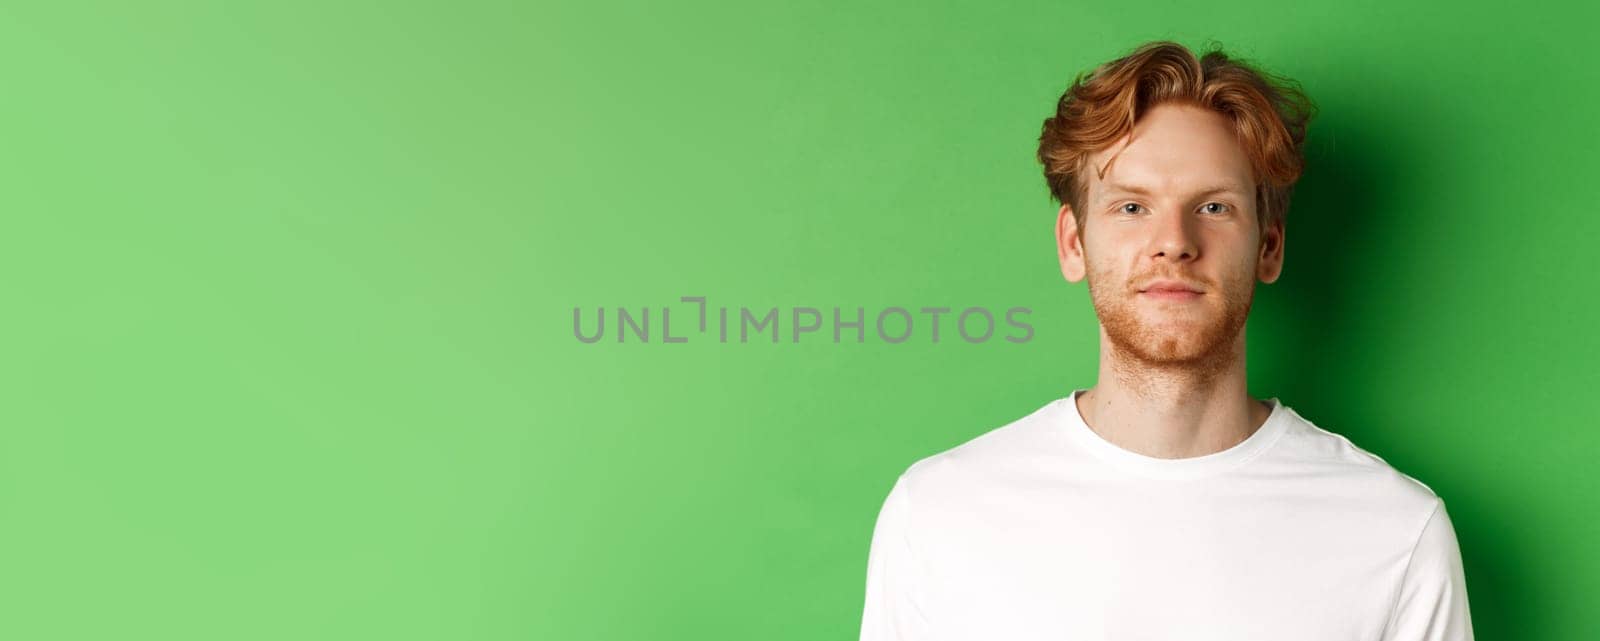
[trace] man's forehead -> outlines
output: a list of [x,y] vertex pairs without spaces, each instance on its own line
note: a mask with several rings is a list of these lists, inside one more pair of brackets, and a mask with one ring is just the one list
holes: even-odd
[[1120,191],[1142,192],[1169,191],[1212,191],[1224,189],[1247,193],[1254,187],[1253,171],[1241,147],[1232,139],[1191,140],[1175,141],[1169,136],[1164,141],[1135,131],[1124,136],[1109,146],[1091,154],[1085,160],[1084,175],[1091,190],[1096,193]]
[[1119,193],[1126,192],[1146,194],[1164,192],[1235,191],[1241,193],[1249,193],[1253,190],[1254,182],[1248,170],[1236,171],[1211,163],[1157,167],[1140,165],[1135,158],[1119,164],[1114,162],[1102,176],[1096,175],[1090,178],[1091,188],[1097,193]]

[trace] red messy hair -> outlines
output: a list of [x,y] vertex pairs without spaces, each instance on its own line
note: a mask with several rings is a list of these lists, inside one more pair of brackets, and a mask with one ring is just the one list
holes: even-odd
[[1308,122],[1315,113],[1315,107],[1294,81],[1268,74],[1215,48],[1198,57],[1181,44],[1163,40],[1146,43],[1124,57],[1102,64],[1087,74],[1079,74],[1058,102],[1055,114],[1044,120],[1037,156],[1054,200],[1070,206],[1080,232],[1083,227],[1086,180],[1082,174],[1089,156],[1127,135],[1145,112],[1162,103],[1188,104],[1212,110],[1228,118],[1254,169],[1259,230],[1283,220],[1293,188],[1304,168],[1303,145]]

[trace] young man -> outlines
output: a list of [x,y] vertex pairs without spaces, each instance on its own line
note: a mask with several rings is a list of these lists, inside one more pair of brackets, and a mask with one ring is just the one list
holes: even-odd
[[1259,401],[1247,395],[1244,331],[1256,281],[1275,282],[1284,260],[1284,214],[1303,163],[1301,147],[1313,107],[1295,87],[1214,50],[1199,58],[1178,43],[1150,43],[1075,80],[1045,124],[1038,151],[1053,196],[1062,203],[1055,228],[1062,274],[1072,283],[1086,278],[1101,330],[1098,382],[958,446],[915,462],[899,477],[882,506],[870,544],[862,640],[1468,641],[1473,638],[1458,543],[1442,501],[1427,487],[1337,434],[1321,429],[1275,398]]

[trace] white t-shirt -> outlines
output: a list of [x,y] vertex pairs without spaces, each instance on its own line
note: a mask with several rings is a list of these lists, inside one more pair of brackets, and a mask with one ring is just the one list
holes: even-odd
[[860,639],[864,641],[1390,641],[1470,641],[1473,637],[1457,538],[1442,501],[1432,490],[1346,439],[1314,425],[1273,397],[1270,418],[1248,438],[1230,449],[1194,458],[1162,459],[1131,452],[1103,439],[1085,424],[1074,401],[1081,389],[1004,426],[908,466],[885,499],[872,534]]

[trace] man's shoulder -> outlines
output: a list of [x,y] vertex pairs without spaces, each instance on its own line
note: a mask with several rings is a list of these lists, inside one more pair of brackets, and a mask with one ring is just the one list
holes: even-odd
[[1282,469],[1290,470],[1298,476],[1331,481],[1348,486],[1351,490],[1372,497],[1383,497],[1407,506],[1414,510],[1431,511],[1439,498],[1432,488],[1418,479],[1398,469],[1383,457],[1357,444],[1343,434],[1325,428],[1305,418],[1291,408],[1284,407],[1289,424],[1284,435],[1271,454],[1271,459]]
[[1054,449],[1055,441],[1061,437],[1056,424],[1064,399],[1054,399],[1021,416],[992,427],[956,445],[916,460],[901,474],[907,482],[914,485],[927,485],[936,478],[944,480],[953,474],[976,474],[999,472],[1025,467],[1027,460],[1045,456]]

